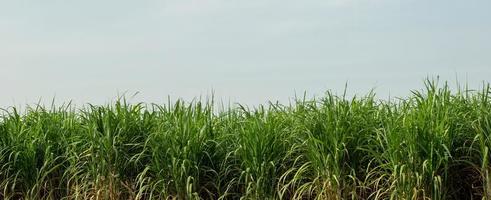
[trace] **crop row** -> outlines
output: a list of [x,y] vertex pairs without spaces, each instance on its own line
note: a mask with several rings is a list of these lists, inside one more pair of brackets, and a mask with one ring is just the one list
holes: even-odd
[[108,105],[100,106],[88,105],[82,108],[71,106],[31,106],[21,112],[12,107],[4,110],[0,120],[0,199],[305,199],[479,199],[491,197],[490,153],[491,141],[491,90],[488,85],[477,91],[465,90],[451,91],[448,86],[428,81],[425,89],[413,92],[411,96],[395,100],[379,100],[371,93],[365,96],[349,98],[328,93],[323,97],[315,99],[297,99],[290,106],[273,103],[253,108],[237,105],[218,110],[212,101],[175,102],[164,105],[148,104],[131,104],[122,99]]

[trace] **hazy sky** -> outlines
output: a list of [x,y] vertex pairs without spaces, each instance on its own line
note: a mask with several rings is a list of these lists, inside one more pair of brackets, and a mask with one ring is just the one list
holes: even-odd
[[491,82],[491,0],[244,0],[173,0],[163,1],[79,0],[22,0],[0,1],[0,107],[36,102],[41,97],[48,100],[55,96],[58,101],[73,100],[78,103],[105,103],[124,92],[131,94],[138,91],[137,101],[164,102],[168,96],[189,99],[210,94],[213,89],[217,98],[227,101],[255,104],[271,100],[286,102],[296,93],[322,94],[329,89],[340,92],[347,81],[349,92],[365,93],[374,87],[381,98],[391,95],[406,95],[412,89],[420,89],[424,78],[439,75],[443,80],[467,82],[474,87],[484,81]]

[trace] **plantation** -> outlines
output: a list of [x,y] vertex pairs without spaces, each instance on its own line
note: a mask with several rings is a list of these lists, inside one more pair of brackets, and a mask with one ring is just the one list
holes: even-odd
[[491,88],[487,86],[477,90],[452,90],[447,86],[428,81],[424,90],[413,92],[411,96],[395,100],[379,100],[371,93],[362,97],[347,98],[329,93],[319,99],[298,99],[290,105],[271,104],[252,108],[237,106],[217,108],[212,101],[175,102],[164,105],[148,104],[131,104],[121,99],[112,104],[102,106],[88,105],[78,109],[69,105],[57,107],[33,106],[20,111],[13,107],[4,109],[0,122],[0,199],[7,199],[389,199],[491,199],[491,169],[489,150],[491,146]]

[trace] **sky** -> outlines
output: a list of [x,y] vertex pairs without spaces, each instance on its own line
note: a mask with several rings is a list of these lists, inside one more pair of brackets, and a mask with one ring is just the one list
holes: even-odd
[[458,81],[477,89],[483,82],[491,82],[491,0],[323,0],[141,0],[137,1],[113,0],[53,0],[35,1],[24,0],[8,1],[0,1],[0,107],[55,101],[62,102],[105,104],[121,95],[134,96],[131,100],[158,103],[167,102],[168,97],[189,100],[213,94],[218,101],[256,105],[270,101],[289,102],[294,95],[322,96],[327,90],[342,94],[346,85],[349,94],[364,94],[373,89],[381,99],[408,95],[411,90],[421,89],[425,77],[436,78],[454,84]]

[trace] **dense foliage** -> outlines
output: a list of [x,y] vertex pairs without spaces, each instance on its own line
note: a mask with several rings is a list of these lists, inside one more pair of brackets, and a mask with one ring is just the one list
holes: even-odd
[[143,104],[131,104],[122,99],[110,105],[100,106],[89,105],[79,109],[70,106],[52,107],[34,106],[20,112],[13,108],[5,109],[0,120],[0,199],[304,199],[486,199],[491,197],[491,169],[489,150],[491,146],[491,90],[488,85],[477,91],[463,90],[452,91],[445,85],[439,87],[436,83],[428,81],[424,90],[414,91],[410,97],[396,100],[377,100],[372,93],[363,97],[348,98],[328,93],[320,99],[298,99],[291,105],[271,104],[254,108],[239,106],[216,109],[212,102],[198,101],[187,103],[179,101],[165,105]]

